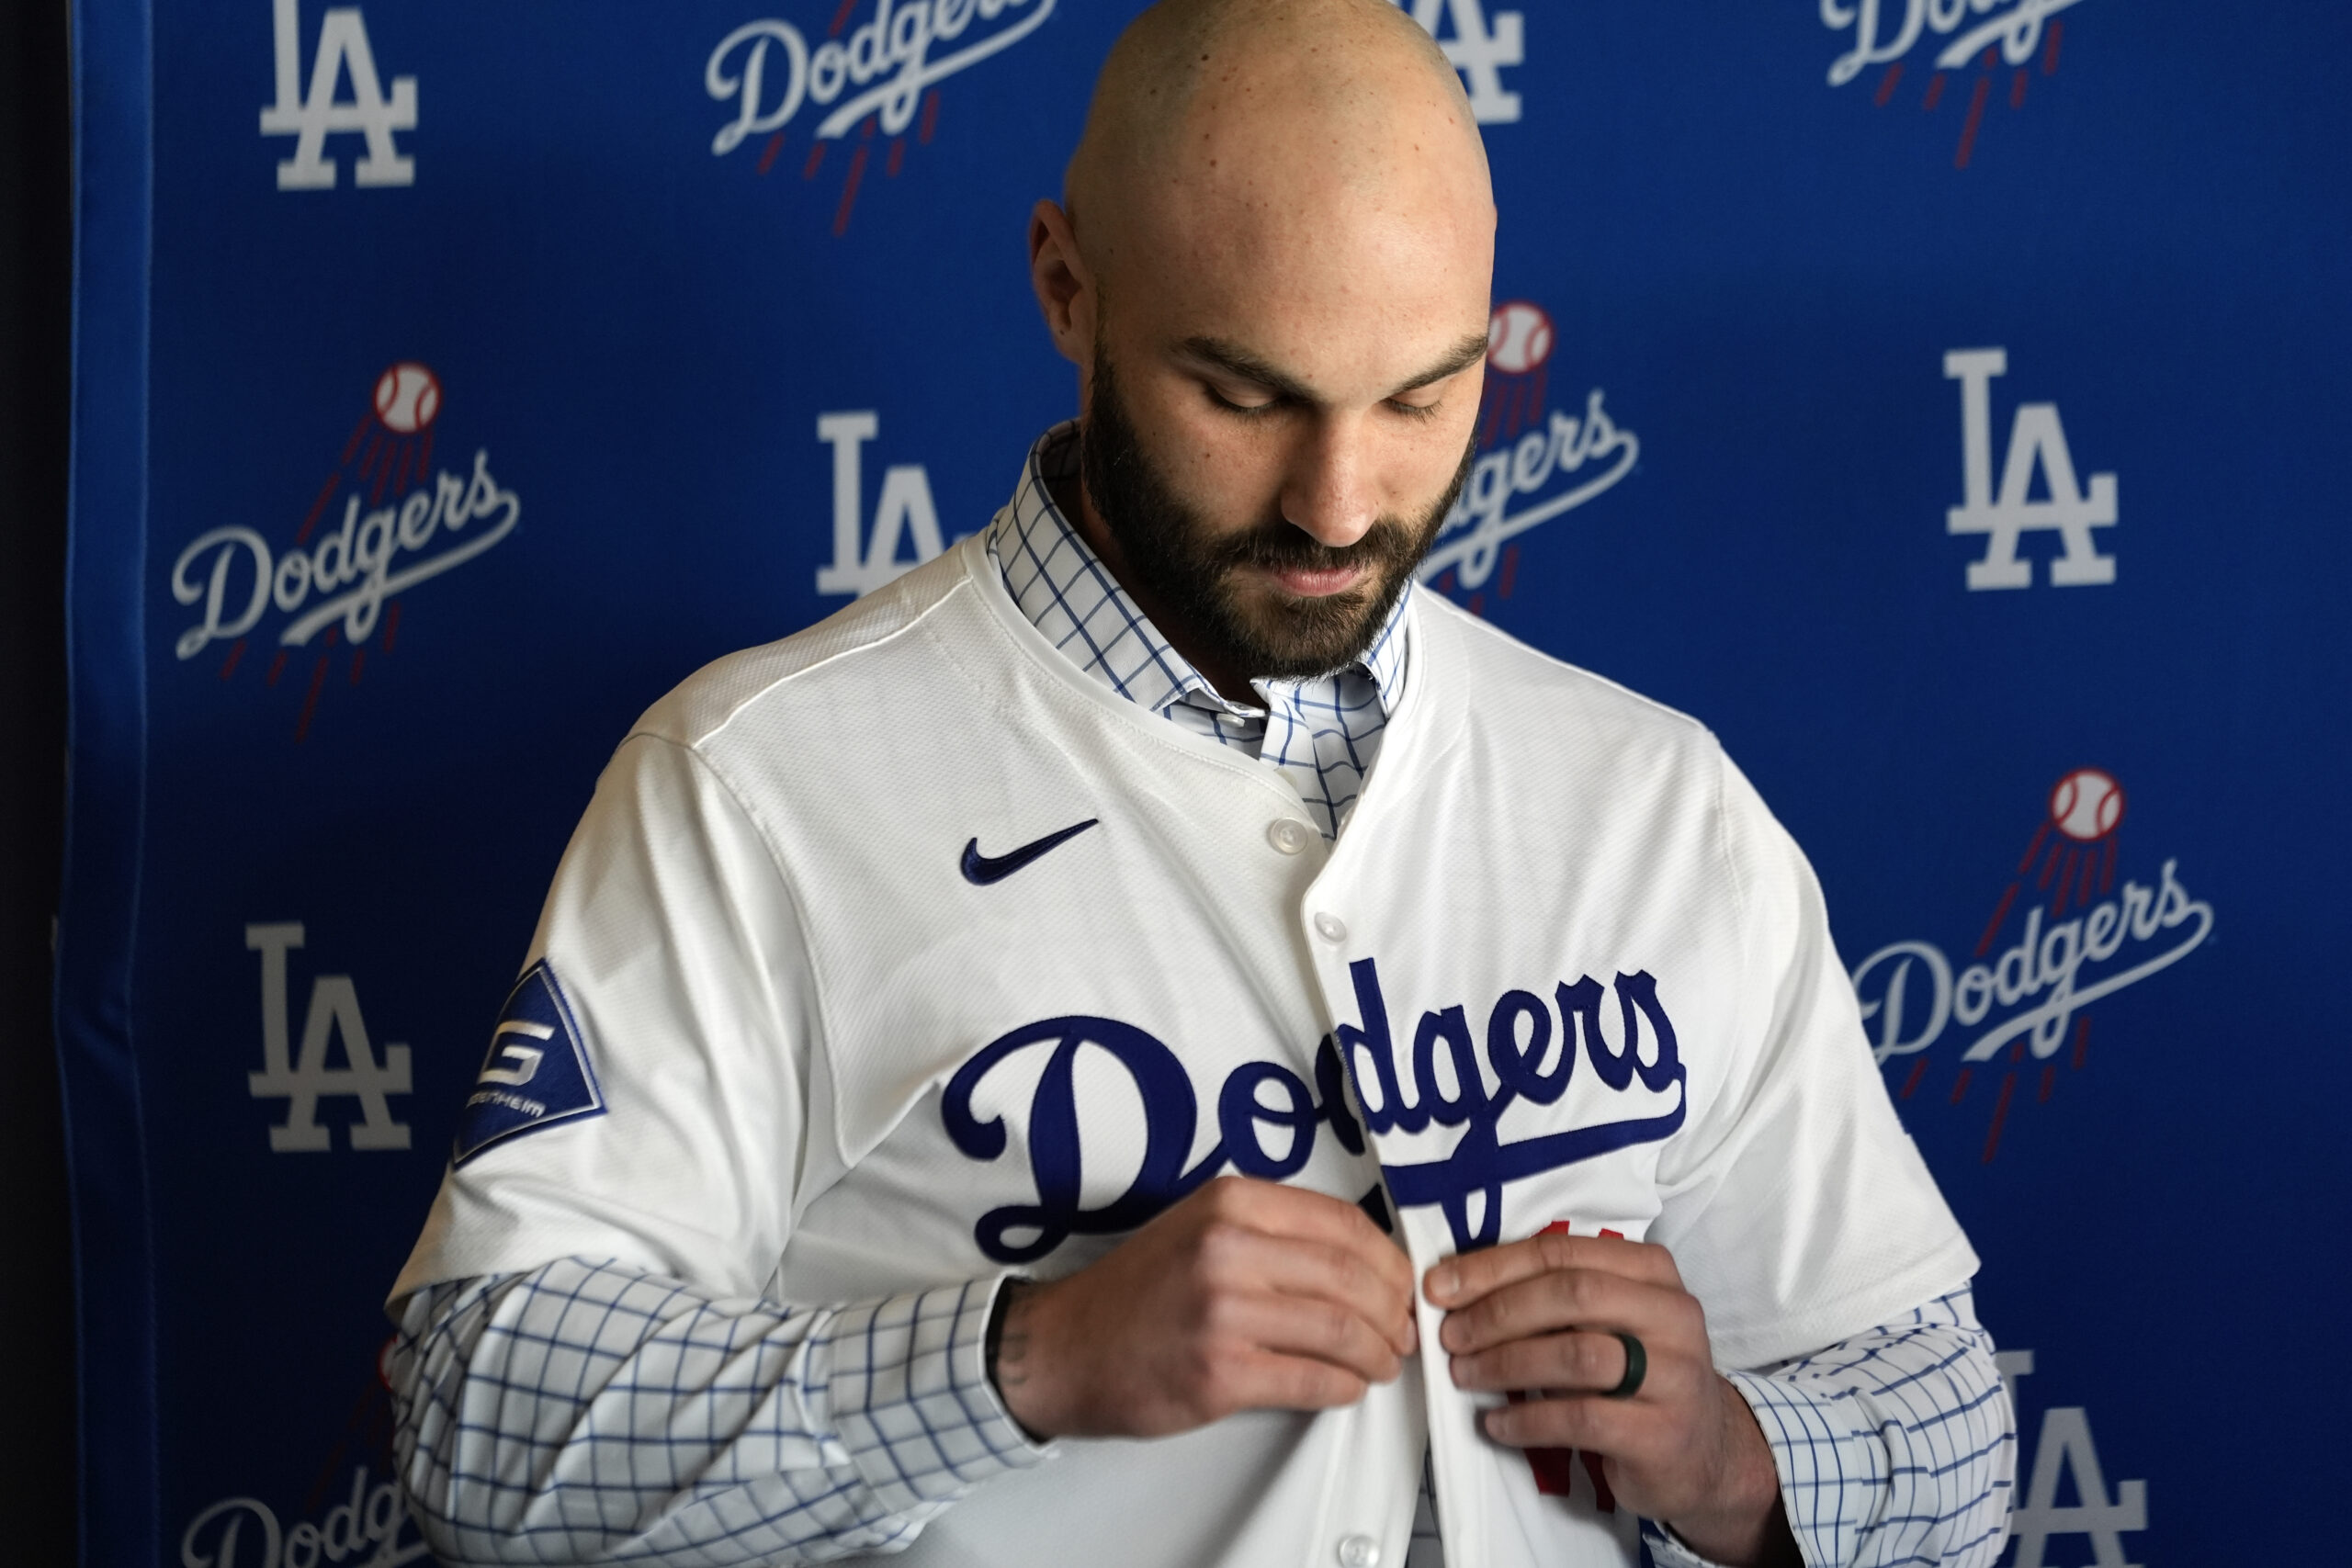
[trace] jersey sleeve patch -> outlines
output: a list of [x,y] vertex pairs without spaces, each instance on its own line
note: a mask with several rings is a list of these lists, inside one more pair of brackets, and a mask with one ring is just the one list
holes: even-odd
[[582,1032],[551,964],[543,958],[525,972],[504,1004],[474,1088],[460,1112],[453,1152],[453,1163],[461,1166],[494,1144],[563,1122],[605,1114],[606,1108]]

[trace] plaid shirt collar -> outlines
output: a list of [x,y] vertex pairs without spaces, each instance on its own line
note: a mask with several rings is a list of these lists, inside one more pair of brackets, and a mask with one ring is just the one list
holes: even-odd
[[1300,682],[1254,681],[1262,708],[1226,698],[1159,632],[1053,501],[1048,483],[1078,476],[1080,455],[1077,422],[1052,427],[1032,447],[1019,491],[989,532],[988,547],[1021,612],[1073,662],[1129,701],[1272,764],[1294,782],[1326,837],[1334,839],[1370,768],[1389,714],[1400,699],[1409,666],[1409,584],[1363,657],[1341,671]]
[[[1160,635],[1054,502],[1047,484],[1079,475],[1078,422],[1069,420],[1048,430],[1031,449],[1019,491],[989,534],[989,547],[1019,608],[1057,647],[1122,695],[1156,713],[1188,696],[1238,716],[1262,716],[1302,688],[1329,684],[1331,676],[1297,682],[1258,681],[1251,683],[1266,702],[1262,711],[1227,699]],[[1409,584],[1371,647],[1347,671],[1367,676],[1376,692],[1384,718],[1401,696],[1409,661],[1408,609],[1414,589]]]

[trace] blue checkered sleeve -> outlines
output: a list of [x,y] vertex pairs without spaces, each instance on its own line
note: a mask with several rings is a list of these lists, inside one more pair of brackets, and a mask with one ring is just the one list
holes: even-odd
[[755,1300],[717,1300],[673,1279],[623,1265],[564,1259],[534,1271],[441,1284],[408,1297],[387,1369],[398,1414],[394,1450],[412,1509],[432,1551],[448,1565],[649,1563],[678,1568],[815,1562],[905,1547],[928,1520],[989,1477],[1046,1459],[1010,1418],[986,1375],[984,1340],[999,1282],[974,1281],[853,1306],[806,1309]]
[[[1779,1367],[1727,1374],[1748,1402],[1773,1452],[1789,1519],[1809,1568],[1903,1568],[1906,1565],[1989,1568],[2007,1540],[2015,1460],[2015,1419],[1994,1359],[1992,1340],[1976,1322],[1970,1292],[1964,1288],[1920,1307],[1907,1321],[1884,1325]],[[1669,1533],[1645,1521],[1645,1537],[1657,1568],[1709,1568]]]

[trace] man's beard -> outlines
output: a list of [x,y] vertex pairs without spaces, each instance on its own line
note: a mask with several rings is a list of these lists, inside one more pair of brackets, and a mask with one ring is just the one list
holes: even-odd
[[[1144,451],[1118,394],[1108,360],[1098,353],[1081,444],[1082,478],[1088,497],[1118,547],[1124,565],[1158,614],[1170,618],[1199,655],[1250,679],[1303,680],[1340,671],[1361,658],[1381,630],[1468,479],[1476,445],[1470,444],[1448,488],[1422,517],[1409,523],[1384,515],[1359,539],[1346,547],[1325,545],[1278,513],[1236,534],[1219,536],[1195,508],[1178,495]],[[1246,570],[1329,569],[1368,568],[1366,581],[1344,592],[1318,598],[1242,594],[1234,579]]]

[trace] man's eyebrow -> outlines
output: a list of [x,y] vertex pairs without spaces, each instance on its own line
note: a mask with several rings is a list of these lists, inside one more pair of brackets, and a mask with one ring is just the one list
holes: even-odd
[[[1322,400],[1305,383],[1241,346],[1221,339],[1197,335],[1184,340],[1181,347],[1190,355],[1294,401],[1312,404]],[[1440,362],[1396,388],[1391,395],[1415,390],[1458,374],[1485,357],[1488,345],[1487,335],[1482,333],[1464,336]]]
[[1488,333],[1480,332],[1463,337],[1443,359],[1428,370],[1395,389],[1398,392],[1411,391],[1459,374],[1484,358],[1489,348]]
[[1296,402],[1313,403],[1320,400],[1304,383],[1240,346],[1225,340],[1205,336],[1193,336],[1183,341],[1182,347],[1187,355]]

